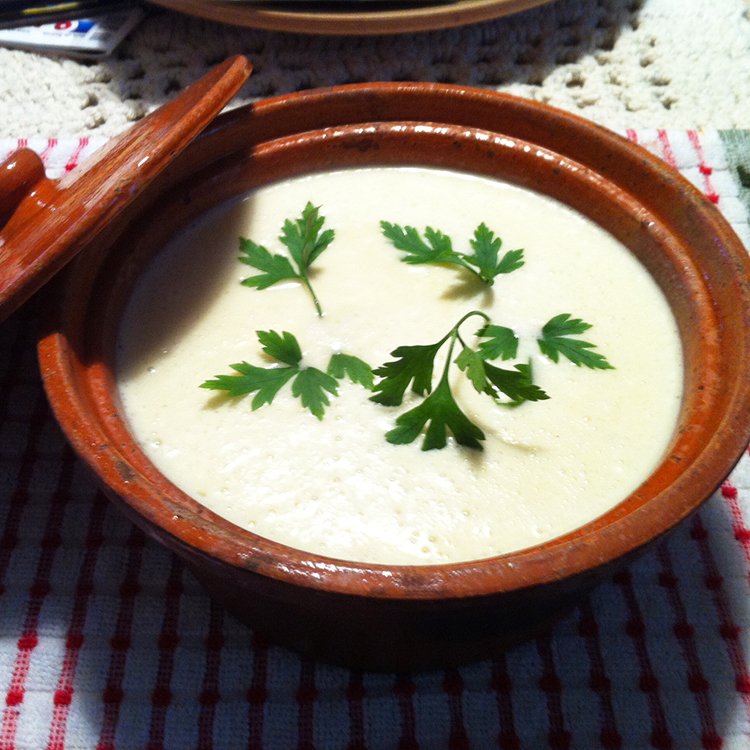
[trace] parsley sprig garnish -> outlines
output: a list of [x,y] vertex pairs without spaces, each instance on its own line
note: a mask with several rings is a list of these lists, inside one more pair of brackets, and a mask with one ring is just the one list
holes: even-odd
[[[472,316],[480,316],[490,325],[490,318],[482,311],[471,311],[462,317],[444,337],[434,344],[397,347],[390,355],[398,358],[375,369],[374,374],[382,379],[375,384],[372,401],[389,406],[401,405],[407,387],[420,396],[429,394],[421,404],[396,418],[396,427],[386,434],[386,439],[393,444],[413,443],[429,421],[422,446],[423,451],[446,447],[448,430],[461,446],[482,450],[480,441],[486,439],[483,431],[469,419],[459,407],[451,391],[449,372],[456,343],[462,347],[454,363],[466,373],[477,392],[486,394],[501,402],[501,394],[508,398],[510,404],[547,399],[548,395],[532,381],[530,365],[518,364],[513,371],[490,365],[487,359],[500,357],[507,359],[515,356],[517,340],[511,330],[498,326],[486,325],[477,334],[489,340],[475,350],[468,346],[461,336],[459,327]],[[435,357],[445,343],[449,342],[445,364],[437,386],[432,391],[432,379]],[[509,338],[513,338],[516,343],[509,343]]]
[[384,236],[392,242],[396,248],[407,253],[402,259],[407,264],[433,264],[446,263],[456,265],[465,269],[475,275],[488,285],[492,286],[497,275],[510,273],[524,265],[523,249],[507,251],[498,261],[502,241],[483,223],[475,230],[473,239],[468,242],[473,249],[473,253],[464,253],[453,250],[451,239],[442,232],[431,227],[426,227],[423,239],[418,230],[411,226],[404,227],[381,220],[381,226]]
[[[392,444],[410,444],[424,431],[423,451],[446,447],[449,432],[459,445],[480,450],[486,434],[461,410],[452,392],[449,371],[454,363],[466,376],[476,391],[507,407],[550,398],[533,380],[531,362],[515,364],[512,369],[498,367],[490,361],[517,359],[519,340],[513,329],[493,324],[487,314],[475,309],[465,315],[435,344],[399,346],[390,353],[396,358],[373,370],[362,359],[340,352],[332,354],[326,371],[302,364],[302,353],[297,339],[290,332],[256,331],[263,352],[280,364],[263,368],[244,362],[230,365],[236,374],[218,376],[201,384],[203,388],[224,391],[229,398],[253,393],[252,410],[271,403],[284,385],[291,381],[292,394],[319,419],[323,418],[330,395],[337,396],[338,381],[346,377],[374,392],[370,400],[385,406],[401,406],[407,388],[425,400],[396,418],[396,426],[385,435]],[[440,231],[427,226],[423,239],[417,229],[381,221],[382,233],[407,255],[401,259],[409,264],[448,263],[468,270],[491,287],[497,275],[509,273],[524,265],[523,250],[511,250],[499,258],[502,241],[483,223],[478,226],[470,243],[473,253],[454,252],[451,239]],[[282,280],[299,280],[308,288],[319,316],[323,311],[309,281],[308,268],[332,242],[335,233],[331,228],[321,232],[325,219],[309,201],[298,220],[286,220],[279,239],[288,249],[297,271],[286,256],[274,254],[251,240],[240,238],[241,261],[264,272],[241,283],[262,290]],[[592,343],[576,338],[592,326],[564,312],[546,322],[537,341],[540,351],[556,364],[562,355],[576,365],[597,369],[614,369]],[[461,336],[460,327],[471,317],[481,317],[485,324],[475,333],[479,343],[470,347]],[[433,374],[436,356],[447,342],[448,348],[443,370],[433,391]],[[453,359],[457,344],[461,350]]]
[[288,257],[278,254],[272,254],[264,247],[249,239],[240,238],[240,261],[264,272],[243,280],[241,284],[262,290],[284,280],[298,280],[308,289],[319,317],[323,314],[319,301],[311,285],[308,272],[310,266],[330,244],[335,237],[334,229],[327,229],[320,233],[326,218],[319,215],[319,208],[308,202],[300,218],[294,221],[286,219],[279,240],[287,247],[296,266],[296,272]]
[[229,398],[257,392],[252,401],[252,410],[271,403],[281,388],[292,379],[292,394],[300,399],[303,406],[319,419],[323,418],[326,406],[330,403],[328,395],[338,396],[338,381],[348,376],[350,380],[371,389],[374,381],[371,367],[356,357],[342,353],[334,353],[331,357],[326,373],[315,367],[303,366],[301,349],[295,336],[285,331],[280,335],[274,331],[255,331],[263,351],[272,358],[277,360],[283,366],[258,367],[245,362],[229,365],[238,375],[220,375],[201,384],[203,388],[224,391]]

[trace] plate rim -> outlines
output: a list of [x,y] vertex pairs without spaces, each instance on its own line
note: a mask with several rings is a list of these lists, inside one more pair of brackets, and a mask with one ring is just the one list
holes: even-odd
[[271,3],[258,3],[250,5],[232,0],[226,2],[210,0],[149,0],[154,4],[191,15],[225,23],[274,31],[324,35],[380,35],[445,29],[498,18],[549,3],[554,0],[456,0],[446,3],[416,6],[401,10],[337,12],[319,12],[307,10],[279,10]]

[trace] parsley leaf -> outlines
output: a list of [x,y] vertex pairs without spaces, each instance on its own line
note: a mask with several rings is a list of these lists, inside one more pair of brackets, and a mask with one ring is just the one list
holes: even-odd
[[337,380],[333,377],[314,367],[308,367],[299,371],[291,386],[293,395],[300,398],[303,406],[309,409],[317,418],[322,420],[326,406],[330,403],[325,391],[337,397]]
[[252,402],[252,409],[255,410],[267,403],[271,403],[282,386],[298,373],[298,369],[294,367],[270,368],[262,368],[243,362],[230,365],[240,375],[220,375],[212,380],[205,381],[200,387],[209,389],[226,391],[227,397],[236,397],[258,391]]
[[264,368],[251,365],[246,362],[230,365],[237,375],[220,375],[201,384],[202,388],[224,391],[228,397],[235,397],[257,392],[252,401],[253,410],[272,402],[279,390],[292,379],[292,394],[300,399],[303,406],[319,419],[323,418],[326,408],[330,403],[327,393],[337,396],[338,379],[342,379],[345,371],[351,380],[371,389],[373,377],[369,365],[357,358],[341,353],[332,354],[327,373],[313,367],[302,366],[302,353],[296,337],[285,331],[280,335],[273,330],[256,332],[263,351],[284,365]]
[[298,275],[294,270],[290,262],[284,255],[273,255],[264,247],[248,239],[240,237],[240,252],[244,253],[244,257],[240,257],[240,261],[256,268],[264,273],[245,279],[240,283],[246,286],[250,286],[261,290],[287,279],[297,279]]
[[[455,361],[459,368],[463,370],[472,383],[477,392],[489,395],[499,403],[510,406],[515,406],[527,401],[545,400],[549,398],[545,391],[533,383],[531,372],[531,366],[527,364],[516,364],[514,370],[499,368],[485,361],[484,355],[465,346]],[[498,397],[500,393],[505,394],[511,401],[500,401]]]
[[334,230],[328,229],[320,235],[320,231],[325,221],[324,217],[319,216],[319,208],[308,202],[300,218],[293,222],[288,219],[284,223],[282,235],[278,239],[287,246],[301,272],[303,268],[307,269],[328,246],[334,238]]
[[297,339],[291,334],[285,331],[281,336],[273,330],[269,331],[255,331],[259,341],[263,346],[262,349],[267,355],[284,363],[293,366],[298,365],[302,358],[302,354]]
[[510,406],[516,406],[526,401],[537,401],[549,399],[549,395],[532,381],[531,364],[516,364],[514,370],[501,369],[485,361],[485,373],[489,384],[485,392],[497,400],[497,395],[492,389],[496,389],[504,394],[509,398],[511,402],[500,402]]
[[485,363],[480,353],[465,346],[455,361],[457,365],[468,377],[477,392],[481,393],[486,392],[487,386],[487,381]]
[[386,439],[393,444],[404,444],[413,442],[420,433],[427,422],[429,423],[422,445],[422,450],[440,449],[446,446],[448,428],[459,444],[481,451],[482,447],[479,441],[485,439],[485,435],[480,428],[470,421],[457,405],[450,389],[446,371],[436,389],[421,404],[396,418],[396,427],[386,434]]
[[583,365],[592,369],[615,369],[604,356],[591,350],[595,348],[595,344],[582,340],[569,337],[580,334],[593,327],[580,319],[572,319],[570,314],[565,313],[556,316],[549,320],[542,329],[542,336],[537,339],[540,350],[556,364],[559,360],[559,355],[562,355],[578,366]]
[[480,342],[478,347],[484,359],[493,360],[500,357],[504,360],[516,358],[519,340],[518,337],[512,329],[506,327],[494,325],[486,325],[476,333],[478,336],[489,339],[489,341]]
[[473,250],[471,254],[454,251],[450,237],[431,227],[425,228],[423,241],[418,230],[410,226],[403,227],[381,220],[381,228],[385,237],[391,241],[396,248],[408,254],[401,259],[408,264],[425,264],[448,263],[460,266],[474,274],[489,286],[493,285],[495,276],[512,272],[524,265],[522,249],[509,251],[498,262],[498,256],[502,241],[483,223],[475,230],[473,239],[469,241]]
[[372,391],[374,384],[374,375],[370,366],[365,362],[357,357],[338,352],[332,355],[327,370],[328,374],[338,379],[343,379],[346,375],[354,383],[360,384]]
[[330,229],[321,232],[325,219],[319,215],[319,208],[308,202],[300,218],[294,221],[286,219],[279,240],[287,247],[297,267],[296,272],[286,255],[272,254],[264,247],[246,238],[240,238],[240,261],[265,273],[245,278],[241,284],[262,290],[284,280],[298,280],[306,287],[311,295],[319,316],[322,316],[322,309],[309,280],[308,270],[310,266],[331,243],[335,235],[334,230]]
[[483,222],[475,231],[474,239],[470,240],[470,244],[474,250],[474,256],[465,256],[467,261],[480,269],[478,274],[488,285],[492,286],[496,275],[509,273],[524,265],[522,249],[508,251],[498,263],[498,255],[502,242],[500,238],[495,236],[493,231],[488,229]]
[[429,393],[432,387],[432,377],[435,356],[440,348],[450,335],[448,335],[435,344],[429,345],[401,346],[391,352],[391,356],[400,358],[384,364],[374,370],[374,374],[382,378],[374,387],[376,393],[370,400],[388,406],[396,406],[401,404],[407,387],[412,383],[412,391],[420,396]]
[[396,248],[408,254],[401,259],[408,264],[441,263],[446,262],[461,265],[469,270],[474,270],[464,262],[460,254],[453,251],[451,239],[438,230],[427,227],[424,232],[427,243],[421,238],[418,230],[410,226],[403,227],[381,220],[381,226],[384,236],[392,242]]

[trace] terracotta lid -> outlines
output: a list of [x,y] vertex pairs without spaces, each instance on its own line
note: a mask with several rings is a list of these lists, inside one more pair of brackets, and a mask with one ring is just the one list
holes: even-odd
[[213,69],[171,102],[162,106],[125,133],[114,139],[75,169],[58,180],[47,180],[40,157],[30,149],[21,149],[10,156],[0,167],[0,322],[24,302],[70,260],[90,240],[141,193],[184,147],[193,140],[220,111],[247,79],[252,69],[245,56],[235,56]]

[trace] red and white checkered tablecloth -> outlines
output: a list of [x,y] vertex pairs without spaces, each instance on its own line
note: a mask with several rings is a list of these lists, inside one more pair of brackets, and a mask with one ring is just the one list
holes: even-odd
[[[34,350],[35,314],[44,297],[35,298],[0,327],[0,750],[293,750],[540,749],[750,748],[750,468],[746,456],[721,490],[655,550],[598,590],[551,631],[497,659],[447,671],[398,675],[356,672],[313,662],[259,638],[211,602],[178,559],[150,541],[109,505],[60,435],[42,392]],[[676,166],[721,208],[746,245],[750,245],[750,132],[687,132],[629,131],[625,133]],[[103,142],[85,140],[29,140],[27,144],[42,155],[52,177],[63,173]],[[0,159],[20,143],[0,140]]]

